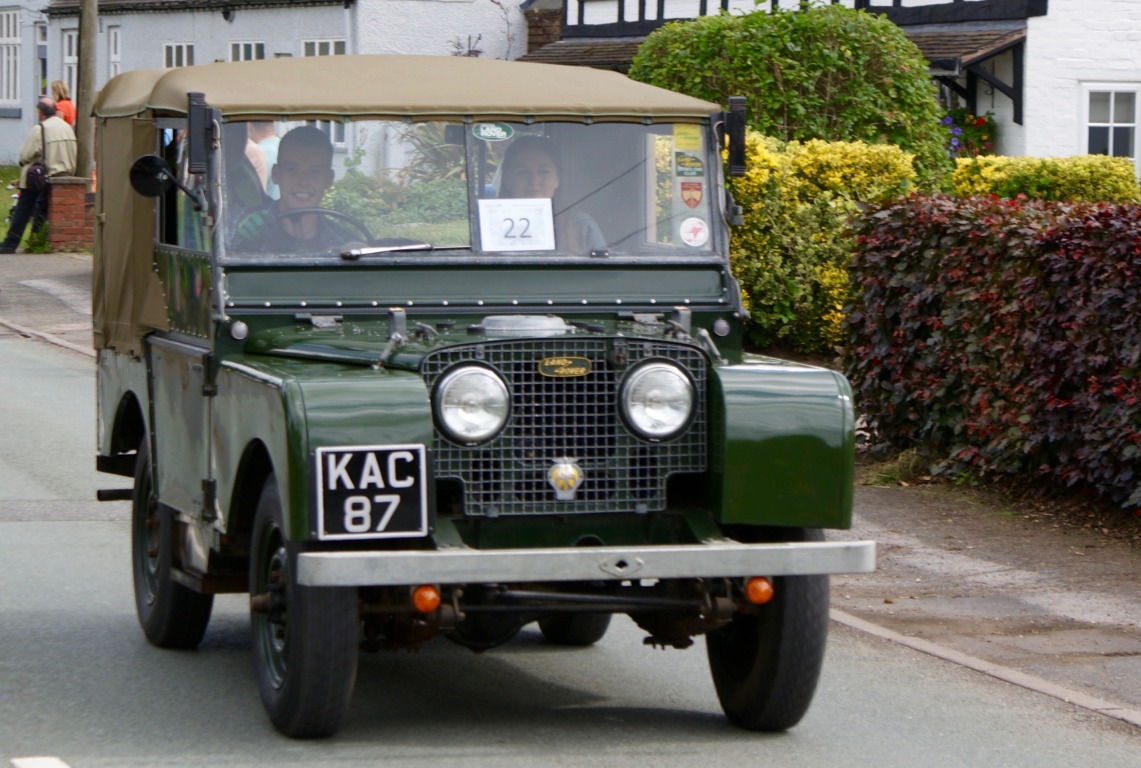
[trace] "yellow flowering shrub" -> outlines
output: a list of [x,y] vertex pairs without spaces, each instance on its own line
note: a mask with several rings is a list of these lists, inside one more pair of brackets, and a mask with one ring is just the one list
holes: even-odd
[[1133,164],[1128,158],[1093,155],[1082,155],[1073,157],[1051,158],[991,156],[957,159],[952,178],[952,187],[956,195],[963,197],[987,195],[1009,198],[1022,194],[1035,199],[1076,202],[1080,201],[1120,203],[1141,201],[1141,193]]
[[859,212],[859,204],[904,194],[915,179],[911,155],[896,147],[849,142],[806,141],[785,143],[750,131],[747,137],[747,169],[745,177],[728,179],[734,198],[744,211],[745,224],[734,229],[731,262],[748,304],[750,342],[759,347],[785,346],[803,352],[832,351],[843,339],[843,308],[848,298],[847,267],[855,244],[847,222]]

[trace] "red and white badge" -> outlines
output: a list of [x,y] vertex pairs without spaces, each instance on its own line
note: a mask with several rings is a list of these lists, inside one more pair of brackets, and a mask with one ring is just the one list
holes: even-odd
[[709,239],[710,233],[708,224],[702,219],[695,217],[691,217],[682,221],[680,228],[680,234],[684,243],[692,247],[700,247],[706,244]]
[[690,208],[696,208],[701,202],[703,195],[703,186],[702,182],[685,181],[680,181],[680,195],[683,202]]

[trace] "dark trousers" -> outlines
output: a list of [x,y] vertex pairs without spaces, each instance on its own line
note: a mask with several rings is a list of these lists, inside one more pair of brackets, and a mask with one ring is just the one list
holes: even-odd
[[41,193],[29,187],[20,190],[18,199],[11,211],[9,228],[1,246],[5,248],[16,249],[21,240],[29,219],[33,220],[33,233],[38,232],[44,225],[46,221],[49,195],[46,187]]

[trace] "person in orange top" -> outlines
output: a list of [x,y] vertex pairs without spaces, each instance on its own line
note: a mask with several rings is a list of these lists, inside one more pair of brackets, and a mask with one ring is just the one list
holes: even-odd
[[51,94],[56,103],[57,113],[67,123],[74,128],[76,121],[76,108],[70,97],[69,87],[61,80],[52,81],[51,88]]

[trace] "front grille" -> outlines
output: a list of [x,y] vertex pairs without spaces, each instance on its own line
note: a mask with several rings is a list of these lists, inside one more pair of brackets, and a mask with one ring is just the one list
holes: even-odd
[[[706,470],[706,361],[699,351],[681,344],[620,339],[559,340],[500,341],[451,347],[426,356],[421,370],[431,389],[443,373],[458,363],[477,362],[495,369],[506,380],[512,399],[511,417],[503,432],[486,445],[461,447],[436,432],[434,447],[436,477],[462,481],[464,514],[475,516],[657,511],[666,507],[666,484],[670,475]],[[686,432],[671,440],[655,444],[637,438],[627,430],[619,414],[619,389],[625,372],[647,359],[668,359],[689,372],[694,381],[696,414]],[[575,461],[585,475],[572,500],[559,500],[546,477],[555,462],[566,457]],[[590,359],[592,372],[582,377],[550,378],[538,372],[541,359],[560,356],[580,356]],[[623,352],[614,354],[615,343]]]

